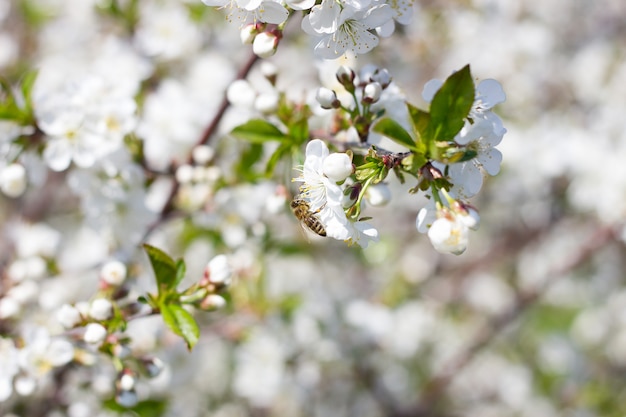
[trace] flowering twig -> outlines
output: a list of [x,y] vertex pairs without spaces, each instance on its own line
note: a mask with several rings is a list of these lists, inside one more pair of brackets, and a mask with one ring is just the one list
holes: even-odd
[[[207,144],[214,135],[224,115],[230,104],[227,98],[226,92],[224,92],[222,100],[218,109],[214,117],[204,130],[196,144],[196,146]],[[143,241],[161,224],[170,218],[174,209],[173,202],[178,192],[179,186],[178,182],[174,182],[171,190],[160,214],[156,221],[150,225],[146,231],[142,240]],[[251,53],[247,60],[235,77],[236,80],[245,79],[259,58],[256,54]],[[192,159],[190,154],[186,163],[191,163]]]

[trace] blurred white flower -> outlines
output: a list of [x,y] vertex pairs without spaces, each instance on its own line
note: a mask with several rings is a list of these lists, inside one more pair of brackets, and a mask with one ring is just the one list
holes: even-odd
[[87,343],[93,345],[98,345],[102,343],[105,339],[107,335],[107,331],[104,326],[98,323],[90,323],[85,327],[85,331],[83,336],[83,340]]
[[13,163],[2,168],[0,168],[0,190],[6,195],[13,198],[21,196],[25,192],[27,185],[26,171],[23,165],[17,163]]
[[89,316],[95,320],[102,321],[107,320],[112,317],[113,311],[113,305],[111,301],[105,298],[97,298],[91,302],[89,312]]
[[13,379],[19,372],[18,360],[19,354],[12,339],[6,338],[0,338],[0,402],[7,400],[11,395],[13,391]]
[[117,286],[122,284],[126,278],[127,272],[127,268],[122,262],[114,260],[105,263],[102,267],[100,271],[100,276],[102,280],[111,285]]

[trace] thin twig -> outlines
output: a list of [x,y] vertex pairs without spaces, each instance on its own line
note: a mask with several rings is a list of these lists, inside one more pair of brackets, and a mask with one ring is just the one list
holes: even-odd
[[[230,105],[225,91],[218,109],[216,113],[211,121],[204,130],[201,135],[195,146],[206,145],[214,137],[218,127],[226,111]],[[142,241],[145,241],[150,234],[161,224],[169,218],[174,210],[174,201],[179,189],[179,184],[175,181],[165,204],[157,220],[149,226],[144,235]],[[248,75],[252,68],[259,58],[252,52],[248,59],[236,75],[236,80],[245,79]],[[187,159],[186,163],[192,163],[192,157],[190,153]]]
[[514,306],[507,311],[491,320],[480,330],[476,334],[466,348],[454,357],[444,366],[442,371],[434,376],[423,389],[416,406],[403,414],[418,417],[431,417],[437,415],[435,411],[441,398],[456,375],[472,361],[478,352],[491,343],[494,338],[537,301],[553,283],[588,260],[600,249],[615,239],[615,228],[611,226],[605,226],[597,229],[589,240],[578,251],[573,253],[565,262],[555,267],[548,272],[542,284],[536,288],[519,295]]

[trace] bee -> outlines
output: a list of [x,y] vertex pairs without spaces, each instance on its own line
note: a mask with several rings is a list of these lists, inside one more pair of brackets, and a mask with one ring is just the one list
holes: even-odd
[[306,200],[299,198],[295,198],[291,203],[291,208],[293,212],[295,217],[305,226],[310,230],[320,236],[326,237],[326,231],[324,226],[321,221],[316,214],[320,211],[315,212],[311,211],[309,204]]

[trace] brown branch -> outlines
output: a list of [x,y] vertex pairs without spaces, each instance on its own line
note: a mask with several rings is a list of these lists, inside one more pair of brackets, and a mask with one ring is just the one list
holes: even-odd
[[535,304],[551,285],[567,273],[573,270],[591,258],[601,248],[615,240],[616,231],[614,226],[604,226],[598,228],[587,242],[578,251],[573,253],[566,261],[548,271],[542,285],[519,295],[514,306],[507,311],[491,320],[480,330],[476,334],[466,348],[454,357],[444,366],[442,371],[435,375],[426,385],[423,389],[415,407],[402,413],[404,415],[418,417],[430,417],[439,415],[436,409],[442,396],[456,375],[470,363],[479,352],[493,341],[495,337],[523,313]]
[[[206,144],[213,138],[222,119],[226,111],[230,105],[225,91],[218,109],[216,113],[211,121],[204,130],[194,147]],[[179,184],[175,181],[165,204],[157,220],[150,225],[146,231],[142,240],[145,241],[150,234],[161,224],[171,217],[173,217],[174,208],[174,201],[179,189]],[[246,78],[259,57],[252,52],[247,60],[237,74],[235,79],[238,80]],[[186,163],[192,163],[192,157],[190,153]],[[175,172],[174,168],[171,172]]]

